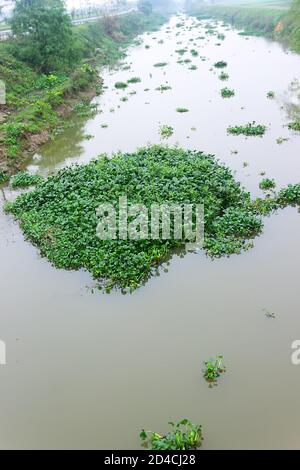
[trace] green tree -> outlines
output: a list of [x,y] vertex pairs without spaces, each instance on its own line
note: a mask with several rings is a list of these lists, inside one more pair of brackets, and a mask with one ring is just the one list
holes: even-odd
[[71,20],[66,11],[62,0],[16,0],[11,22],[12,31],[16,38],[16,53],[20,59],[28,62],[41,71],[46,73],[50,71],[59,69],[66,65],[70,65],[74,54],[72,44],[73,37]]

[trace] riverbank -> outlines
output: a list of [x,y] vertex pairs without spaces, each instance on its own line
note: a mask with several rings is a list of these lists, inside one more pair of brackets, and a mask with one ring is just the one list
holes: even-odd
[[125,50],[132,42],[135,36],[147,30],[155,30],[163,24],[166,19],[161,15],[156,13],[146,16],[138,12],[133,12],[127,15],[113,19],[109,26],[102,20],[97,22],[74,27],[75,38],[79,57],[76,67],[72,70],[64,70],[54,71],[48,75],[41,74],[27,64],[17,59],[13,53],[13,44],[9,41],[0,44],[0,77],[6,84],[6,104],[0,106],[0,174],[4,180],[6,175],[12,174],[20,169],[28,154],[37,150],[40,145],[46,142],[56,133],[62,131],[67,117],[74,112],[89,114],[89,104],[94,96],[102,92],[102,81],[98,70],[103,66],[112,66],[125,56]]
[[283,43],[296,52],[300,52],[299,13],[300,15],[299,1],[296,0],[289,9],[289,3],[283,4],[260,4],[230,5],[203,6],[195,4],[189,9],[188,13],[199,18],[215,18],[230,24],[239,29],[244,29],[242,34],[250,36],[263,36]]

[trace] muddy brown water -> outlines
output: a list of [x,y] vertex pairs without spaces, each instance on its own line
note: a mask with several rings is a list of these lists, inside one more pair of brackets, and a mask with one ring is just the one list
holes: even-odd
[[[300,388],[300,367],[291,363],[291,342],[300,338],[299,282],[300,253],[299,248],[300,216],[296,209],[289,208],[265,220],[264,234],[255,240],[253,249],[242,255],[211,261],[202,253],[173,258],[168,268],[130,296],[115,291],[108,295],[92,290],[94,282],[88,273],[57,270],[39,256],[38,250],[25,240],[18,226],[11,216],[0,214],[0,277],[1,295],[0,338],[7,343],[7,364],[0,367],[0,447],[5,449],[26,448],[99,448],[122,449],[139,448],[139,432],[142,427],[164,433],[168,422],[186,417],[204,426],[204,449],[277,448],[300,449],[300,410],[298,403]],[[158,32],[141,35],[142,44],[130,47],[125,63],[132,65],[130,70],[103,71],[106,92],[96,99],[102,112],[85,122],[75,119],[72,126],[42,149],[29,163],[28,168],[46,175],[68,164],[86,162],[102,152],[131,151],[150,142],[160,142],[158,128],[162,123],[174,126],[174,135],[167,141],[214,154],[236,172],[236,177],[254,195],[261,194],[258,185],[263,170],[281,186],[300,181],[300,136],[284,127],[298,111],[299,97],[300,57],[263,38],[246,38],[218,23],[217,30],[226,34],[224,42],[205,32],[205,21],[200,27],[188,29],[198,21],[186,19],[184,28],[175,28],[178,18],[174,18]],[[202,361],[219,353],[223,354],[227,370],[215,388],[209,389],[201,375]],[[268,125],[268,131],[262,139],[226,136],[226,126],[254,121]],[[221,82],[212,66],[218,60],[228,61],[229,82]],[[143,80],[120,93],[114,87],[114,82],[136,76]],[[188,51],[183,57],[193,61],[189,64],[179,64],[176,49],[187,47],[199,51],[199,57],[193,57]],[[235,98],[222,99],[218,93],[224,85],[236,90]],[[173,89],[162,93],[154,89],[167,82]],[[275,319],[265,317],[264,308],[276,313]],[[190,112],[183,114],[175,113],[176,107],[186,107]],[[16,195],[6,188],[1,197],[12,198]],[[169,66],[157,69],[153,64],[167,61]],[[269,90],[275,91],[276,99],[266,99]],[[280,145],[275,140],[280,137],[289,138]],[[196,64],[198,70],[189,70],[191,64]],[[119,101],[126,94],[128,102]],[[86,135],[95,136],[88,141]]]

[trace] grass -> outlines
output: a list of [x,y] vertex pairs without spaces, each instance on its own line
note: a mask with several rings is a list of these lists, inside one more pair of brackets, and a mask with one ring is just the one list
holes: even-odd
[[254,121],[251,123],[249,123],[245,125],[231,126],[227,129],[228,133],[234,135],[256,136],[262,136],[266,133],[267,126],[259,124],[258,124]]
[[195,450],[201,447],[203,438],[201,425],[196,425],[185,419],[177,423],[168,422],[172,430],[163,436],[155,432],[142,430],[140,434],[141,443],[143,447],[149,450]]

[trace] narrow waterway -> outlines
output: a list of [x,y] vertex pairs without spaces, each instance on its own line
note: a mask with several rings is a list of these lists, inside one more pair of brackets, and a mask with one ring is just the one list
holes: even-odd
[[[168,421],[186,418],[203,425],[204,449],[275,448],[295,449],[300,447],[300,410],[298,403],[300,388],[300,367],[291,363],[291,343],[300,336],[299,279],[300,252],[299,248],[300,216],[296,209],[289,208],[265,220],[264,234],[255,240],[253,249],[243,254],[212,261],[202,253],[172,258],[169,267],[131,295],[122,295],[118,290],[106,295],[93,288],[95,284],[88,273],[57,270],[39,256],[38,250],[25,240],[17,224],[11,216],[3,214],[1,202],[0,215],[0,284],[1,288],[0,337],[7,345],[7,366],[0,366],[0,448],[97,448],[122,449],[139,448],[139,432],[142,427],[165,433]],[[226,35],[224,40],[208,33],[207,22],[199,23],[196,19],[174,17],[158,32],[141,35],[141,43],[130,48],[123,65],[118,70],[102,72],[106,89],[95,101],[99,104],[99,113],[86,122],[76,118],[69,129],[41,149],[28,164],[28,168],[45,176],[66,165],[86,162],[103,152],[130,151],[148,143],[160,142],[159,127],[165,123],[175,129],[168,142],[214,154],[236,172],[236,177],[254,196],[262,193],[258,187],[262,172],[276,180],[278,188],[300,181],[300,134],[293,133],[286,126],[299,111],[300,77],[300,57],[265,39],[240,36],[237,31],[217,23],[217,32]],[[202,361],[222,353],[227,370],[216,387],[209,389],[202,376]],[[269,127],[263,139],[228,136],[226,130],[229,125],[243,124],[254,120]],[[221,59],[227,62],[228,81],[221,81],[213,64]],[[142,80],[119,92],[113,85],[118,81],[126,81],[133,76]],[[229,99],[220,97],[220,89],[226,86],[235,90],[235,96]],[[16,197],[7,187],[3,189],[1,200]],[[161,92],[156,89],[161,85],[171,86],[169,90]],[[275,313],[275,318],[267,318],[264,309]],[[188,108],[189,112],[176,113],[178,107]],[[275,91],[275,99],[266,98],[269,91]],[[188,50],[181,56],[175,51],[184,48]],[[160,62],[168,62],[165,67],[153,67]],[[197,57],[190,54],[192,48],[198,52]],[[288,139],[279,144],[278,138]]]

